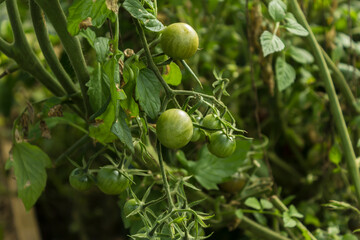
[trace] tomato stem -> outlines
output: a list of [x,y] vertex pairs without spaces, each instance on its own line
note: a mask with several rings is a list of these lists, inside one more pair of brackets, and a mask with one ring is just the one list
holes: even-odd
[[171,194],[170,187],[167,179],[166,172],[164,165],[162,153],[162,147],[160,142],[158,139],[157,144],[157,150],[159,159],[159,163],[161,172],[162,178],[164,184],[164,188],[167,196],[168,202],[169,211],[171,212],[175,207]]
[[320,77],[321,76],[323,80],[325,85],[326,91],[329,97],[330,106],[332,113],[334,117],[335,124],[341,139],[346,162],[349,170],[350,176],[355,187],[356,196],[358,201],[358,206],[360,203],[360,180],[359,171],[356,162],[356,158],[349,134],[340,105],[339,101],[337,97],[330,73],[320,47],[305,17],[301,9],[296,0],[289,0],[292,12],[301,25],[305,27],[309,33],[307,38],[312,48],[313,52],[321,73]]

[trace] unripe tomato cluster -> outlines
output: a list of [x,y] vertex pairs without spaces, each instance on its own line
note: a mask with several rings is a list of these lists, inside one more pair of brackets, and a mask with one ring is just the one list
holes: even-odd
[[[113,195],[117,195],[121,193],[127,189],[130,185],[130,181],[125,177],[121,174],[119,170],[111,166],[107,166],[100,169],[97,174],[96,179],[96,184],[99,189],[106,194]],[[83,169],[79,168],[75,168],[71,173],[69,177],[69,181],[71,186],[76,189],[80,191],[85,191],[90,189],[93,185],[93,181],[90,174]]]
[[[156,126],[157,137],[161,144],[170,149],[178,149],[183,147],[191,141],[196,141],[200,139],[202,132],[198,127],[194,129],[192,121],[190,117],[185,111],[178,109],[169,109],[162,113],[158,119]],[[222,130],[221,121],[211,114],[206,116],[205,116],[202,122],[202,127],[210,134],[209,138],[208,149],[212,154],[220,158],[224,158],[232,155],[236,148],[236,142],[234,137],[226,135]],[[199,119],[195,120],[199,122]]]

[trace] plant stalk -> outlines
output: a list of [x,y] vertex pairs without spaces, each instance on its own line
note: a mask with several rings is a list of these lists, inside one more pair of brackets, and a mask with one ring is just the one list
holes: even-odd
[[70,34],[67,30],[67,20],[58,0],[35,0],[37,4],[41,7],[54,27],[60,39],[69,58],[79,82],[83,98],[85,109],[85,115],[87,119],[88,119],[92,112],[89,100],[89,96],[87,94],[87,88],[86,84],[90,78],[82,51],[79,39],[70,35]]
[[[51,69],[58,80],[68,94],[73,94],[77,92],[77,90],[74,84],[59,61],[54,51],[49,38],[47,29],[45,25],[45,20],[43,16],[42,12],[39,6],[32,0],[29,2],[31,15],[34,28],[40,47],[45,58]],[[74,100],[80,108],[84,111],[81,97],[77,96]]]
[[320,47],[301,9],[296,0],[289,0],[291,11],[294,15],[300,24],[306,28],[309,33],[308,37],[307,37],[312,48],[315,58],[320,70],[322,78],[325,84],[326,91],[329,97],[331,110],[334,118],[337,129],[341,139],[343,150],[345,157],[346,162],[349,170],[350,176],[355,187],[356,197],[357,197],[358,205],[360,204],[360,178],[358,168],[356,164],[356,159],[354,151],[343,115],[340,106],[335,90],[328,67],[327,66]]
[[322,52],[329,68],[333,71],[332,73],[334,78],[334,82],[335,84],[340,90],[348,103],[351,107],[354,112],[358,114],[360,113],[360,106],[357,102],[346,80],[344,76],[332,60],[324,50],[322,48]]

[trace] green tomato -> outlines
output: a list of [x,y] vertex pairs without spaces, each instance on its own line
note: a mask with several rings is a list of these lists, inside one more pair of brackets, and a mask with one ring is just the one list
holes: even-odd
[[128,179],[121,174],[117,169],[110,167],[104,167],[99,170],[99,171],[97,175],[97,185],[100,190],[106,194],[113,195],[117,195],[119,194],[128,188],[130,184]]
[[248,179],[245,175],[241,173],[237,176],[233,177],[230,180],[220,184],[220,187],[223,191],[234,194],[238,193],[245,185]]
[[210,137],[210,141],[207,146],[209,151],[214,155],[220,158],[224,158],[229,156],[232,155],[236,148],[236,142],[234,138],[230,136],[229,137],[221,131],[217,131],[217,132],[211,134]]
[[207,128],[210,129],[215,129],[213,130],[206,130],[209,132],[213,132],[222,128],[220,120],[217,119],[213,114],[209,114],[204,117],[202,124],[202,126]]
[[92,184],[92,182],[88,174],[84,172],[84,170],[79,168],[75,168],[70,174],[69,176],[69,180],[70,184],[73,188],[78,190],[81,191],[85,191],[91,188]]
[[[139,205],[136,201],[135,199],[131,199],[127,201],[126,202],[123,209],[125,217],[129,216],[128,215],[139,207]],[[137,215],[133,215],[129,217],[127,218],[132,221],[141,219],[140,218],[139,215],[135,214]]]
[[[194,126],[193,132],[192,139],[191,137],[191,142],[195,142],[199,140],[203,135],[203,133],[199,128],[195,127]],[[195,118],[195,122],[198,123],[199,123],[201,119],[202,118],[198,116],[196,117]]]
[[191,139],[193,135],[193,124],[191,119],[187,113],[182,110],[178,109],[169,109],[162,113],[159,118],[156,124],[156,130],[157,136],[162,145],[168,148],[173,149],[177,149],[182,147],[186,145]]
[[172,58],[176,60],[188,59],[195,54],[198,48],[199,42],[198,36],[196,32],[192,27],[187,24],[183,23],[175,23],[170,25],[163,30],[160,43],[163,51],[167,55]]
[[198,128],[194,128],[193,130],[193,134],[191,140],[191,142],[195,142],[199,140],[201,136],[201,134],[202,134],[200,129]]

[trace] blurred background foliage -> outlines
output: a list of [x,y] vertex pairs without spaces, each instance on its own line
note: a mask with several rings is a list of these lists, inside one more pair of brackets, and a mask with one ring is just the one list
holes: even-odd
[[[272,167],[272,172],[278,192],[288,202],[292,202],[305,217],[303,221],[309,229],[315,232],[318,239],[353,239],[344,235],[360,227],[360,219],[351,212],[336,212],[327,210],[321,205],[332,199],[355,203],[348,180],[346,167],[342,159],[342,153],[331,115],[328,100],[323,83],[320,79],[318,68],[304,39],[288,35],[280,29],[280,34],[286,46],[284,53],[286,60],[296,69],[296,80],[290,87],[280,92],[276,89],[275,62],[272,56],[264,58],[260,46],[259,37],[264,30],[272,30],[274,26],[267,12],[266,1],[249,1],[249,9],[246,13],[246,0],[168,0],[158,1],[159,7],[158,19],[166,25],[179,21],[188,23],[198,32],[200,40],[200,51],[188,61],[190,65],[199,77],[208,93],[212,92],[211,84],[215,81],[213,70],[222,71],[224,77],[230,79],[228,90],[230,96],[222,98],[236,118],[239,128],[247,130],[249,137],[259,138],[259,131],[269,139],[266,155]],[[100,193],[95,189],[86,193],[80,193],[70,188],[66,181],[72,168],[69,164],[63,164],[58,167],[47,170],[49,178],[45,192],[36,205],[36,211],[43,239],[127,239],[127,232],[123,225],[117,199]],[[359,97],[360,59],[360,2],[336,0],[301,0],[300,3],[319,42],[344,74],[355,96]],[[9,140],[13,121],[29,102],[37,102],[52,95],[27,73],[18,69],[15,63],[0,52],[0,75],[6,71],[13,72],[0,78],[0,139]],[[44,139],[37,141],[54,160],[81,136],[81,132],[67,125],[59,125],[51,129],[51,134],[57,138]],[[129,48],[139,51],[141,46],[131,18],[122,8],[120,14],[121,50]],[[360,152],[359,145],[360,114],[353,113],[340,93],[339,98],[351,135],[358,156]],[[22,0],[18,2],[27,39],[39,58],[44,61],[32,27],[27,1]],[[225,226],[214,234],[210,239],[256,239],[244,230],[238,229],[231,231]],[[67,72],[74,77],[69,61],[50,23],[48,22],[49,33],[56,52]],[[12,34],[4,2],[0,6],[0,35],[8,41],[12,41]],[[95,54],[86,41],[82,40],[84,54],[89,66],[94,66],[96,59]],[[188,89],[197,89],[196,84],[184,70],[181,88]],[[82,151],[91,155],[91,142],[73,156],[74,160],[80,157]],[[101,29],[94,29],[98,35],[109,35],[109,27],[105,24]],[[294,47],[309,52],[300,58],[293,55]],[[72,1],[61,0],[65,12]],[[260,223],[267,225],[266,217],[255,216]],[[258,103],[259,127],[255,117],[256,105]],[[257,90],[257,98],[254,91],[254,86]],[[162,51],[158,46],[155,51]],[[209,234],[213,229],[206,229]],[[149,35],[150,39],[156,37]]]

